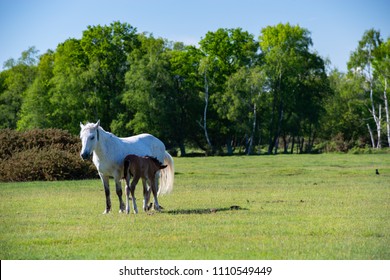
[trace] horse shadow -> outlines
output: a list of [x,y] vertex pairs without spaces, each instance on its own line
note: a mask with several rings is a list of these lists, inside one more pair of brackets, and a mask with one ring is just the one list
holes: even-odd
[[235,205],[233,205],[229,207],[217,208],[208,208],[188,209],[176,209],[162,212],[172,215],[185,214],[189,215],[194,214],[211,214],[219,212],[230,211],[235,211],[248,210],[250,209],[239,207],[241,206]]

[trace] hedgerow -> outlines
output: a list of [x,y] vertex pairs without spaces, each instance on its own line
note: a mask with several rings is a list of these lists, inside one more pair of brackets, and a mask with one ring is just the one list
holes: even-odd
[[63,180],[78,179],[97,178],[97,171],[90,161],[82,161],[79,155],[81,144],[79,138],[66,131],[57,129],[37,129],[21,132],[8,129],[0,130],[0,181],[23,181],[46,180]]

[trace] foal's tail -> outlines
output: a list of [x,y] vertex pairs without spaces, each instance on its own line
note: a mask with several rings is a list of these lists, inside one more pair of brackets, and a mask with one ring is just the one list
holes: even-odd
[[125,159],[124,162],[124,172],[123,179],[124,179],[126,180],[129,167],[130,161],[130,160]]
[[158,193],[160,195],[168,194],[172,191],[173,187],[174,179],[174,164],[173,159],[170,154],[166,151],[165,152],[164,158],[164,162],[163,164],[168,166],[165,168],[160,170],[160,181]]

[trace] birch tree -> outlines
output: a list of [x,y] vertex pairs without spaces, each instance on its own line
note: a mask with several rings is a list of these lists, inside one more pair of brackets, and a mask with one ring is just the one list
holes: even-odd
[[388,85],[390,77],[390,39],[388,39],[387,42],[383,43],[376,49],[375,53],[375,59],[373,64],[375,71],[378,76],[379,80],[383,87],[383,97],[385,110],[386,120],[386,124],[387,140],[389,148],[390,146],[390,129],[389,110],[387,94],[388,89]]
[[268,92],[269,88],[265,72],[259,65],[251,68],[243,67],[228,79],[227,88],[223,101],[226,104],[230,104],[225,106],[226,110],[225,114],[229,120],[235,123],[235,130],[249,136],[246,145],[245,153],[249,155],[253,153],[254,141],[259,125],[258,123],[261,111],[264,111],[263,104],[261,98]]
[[[232,154],[233,150],[232,143],[232,137],[235,131],[231,128],[234,126],[226,117],[223,106],[225,105],[222,101],[226,92],[226,83],[229,77],[235,73],[243,66],[250,66],[256,58],[256,54],[258,47],[252,35],[240,28],[232,29],[225,29],[221,28],[214,32],[208,32],[204,38],[199,42],[201,51],[205,54],[202,73],[204,74],[205,102],[208,98],[208,109],[212,109],[215,114],[213,121],[214,129],[212,132],[212,136],[214,143],[214,149],[222,150],[222,146],[226,145],[228,154]],[[213,89],[211,96],[209,91],[211,87],[210,80],[212,80]],[[209,130],[206,131],[210,134]]]
[[[357,49],[352,53],[348,66],[349,70],[353,72],[356,75],[362,75],[365,79],[365,83],[362,89],[369,93],[370,105],[368,109],[376,126],[377,138],[377,143],[373,144],[373,148],[381,148],[381,104],[378,104],[374,95],[376,81],[374,75],[373,62],[375,58],[374,54],[376,50],[382,42],[379,31],[373,30],[375,29],[370,29],[364,33],[363,37],[359,42]],[[367,125],[370,135],[372,135],[371,129],[369,123]],[[373,138],[372,141],[374,143]]]
[[212,154],[215,152],[209,136],[207,124],[207,117],[209,106],[209,101],[210,97],[209,90],[209,78],[210,80],[209,74],[210,62],[208,57],[204,57],[201,61],[200,63],[199,70],[200,74],[203,76],[204,80],[204,102],[203,117],[202,122],[200,121],[198,122],[202,129],[204,133],[207,144]]

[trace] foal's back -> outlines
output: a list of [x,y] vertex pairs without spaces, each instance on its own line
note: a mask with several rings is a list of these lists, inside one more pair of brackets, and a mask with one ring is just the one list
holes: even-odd
[[129,171],[131,175],[136,177],[140,177],[144,179],[150,179],[155,175],[157,171],[166,167],[166,165],[162,165],[156,158],[147,156],[142,157],[132,154],[126,156],[124,162],[124,177],[126,178]]

